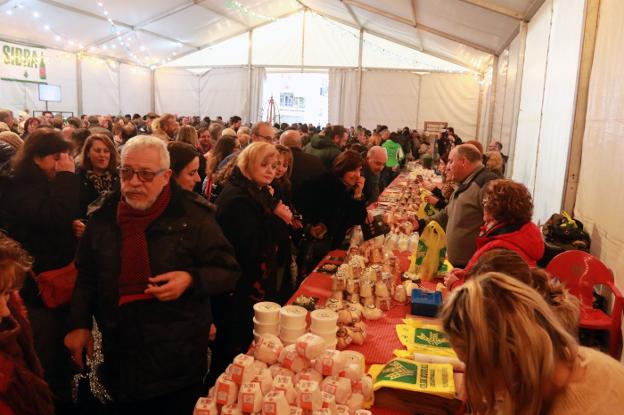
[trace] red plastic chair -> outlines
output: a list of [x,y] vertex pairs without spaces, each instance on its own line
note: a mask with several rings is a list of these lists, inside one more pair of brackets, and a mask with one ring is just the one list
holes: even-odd
[[[610,355],[617,359],[619,355],[621,342],[621,317],[624,300],[621,293],[615,285],[612,271],[598,259],[585,252],[577,250],[564,252],[554,257],[546,269],[549,273],[563,282],[572,294],[579,298],[581,305],[579,328],[609,331],[609,349]],[[608,287],[614,295],[614,301],[611,315],[606,314],[601,310],[593,308],[593,287],[597,285],[603,285]]]

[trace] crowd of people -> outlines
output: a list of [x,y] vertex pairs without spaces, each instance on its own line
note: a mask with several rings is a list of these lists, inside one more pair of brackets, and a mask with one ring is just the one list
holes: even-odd
[[[499,142],[492,141],[485,152],[478,140],[463,141],[450,127],[435,137],[407,128],[394,132],[382,124],[371,131],[360,127],[257,123],[245,127],[237,116],[224,120],[163,114],[71,117],[65,120],[50,113],[15,119],[12,112],[0,109],[0,225],[5,233],[0,234],[0,371],[10,368],[0,385],[0,414],[80,414],[191,413],[194,404],[238,353],[244,353],[253,339],[253,305],[260,301],[287,302],[307,274],[329,250],[346,246],[349,230],[370,220],[367,208],[396,177],[407,161],[417,160],[442,174],[444,184],[422,183],[431,193],[427,201],[441,210],[434,218],[446,231],[449,261],[456,267],[444,282],[454,292],[441,315],[454,348],[466,364],[468,397],[479,414],[503,408],[503,413],[602,413],[591,408],[603,408],[578,396],[599,376],[609,375],[610,405],[623,402],[624,369],[608,357],[577,345],[578,302],[544,272],[534,268],[545,250],[538,227],[531,222],[533,204],[526,186],[504,178],[506,157]],[[417,227],[423,229],[429,220],[420,220]]]

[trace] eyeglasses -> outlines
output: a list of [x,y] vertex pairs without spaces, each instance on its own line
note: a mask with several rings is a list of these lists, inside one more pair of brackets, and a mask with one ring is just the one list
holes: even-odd
[[256,136],[259,137],[263,139],[268,142],[272,142],[273,141],[273,137],[272,136],[268,136],[258,135]]
[[138,170],[136,171],[130,167],[120,167],[118,170],[122,180],[128,181],[132,180],[135,173],[141,182],[152,182],[157,175],[161,174],[168,169],[161,169],[155,172],[148,170]]

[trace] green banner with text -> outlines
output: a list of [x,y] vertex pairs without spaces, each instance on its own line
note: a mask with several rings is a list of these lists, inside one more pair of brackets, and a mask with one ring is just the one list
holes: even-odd
[[26,46],[10,43],[0,41],[0,47],[2,51],[0,62],[0,79],[25,82],[38,83],[47,83],[47,78],[45,60],[45,49],[36,47]]

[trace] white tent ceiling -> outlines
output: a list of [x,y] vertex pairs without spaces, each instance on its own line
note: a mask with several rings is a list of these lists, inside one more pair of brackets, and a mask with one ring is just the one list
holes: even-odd
[[131,1],[107,0],[0,0],[0,12],[13,17],[4,19],[0,29],[0,39],[25,42],[47,47],[108,57],[145,66],[162,64],[218,43],[306,9],[324,17],[367,33],[472,69],[483,71],[489,66],[493,55],[498,55],[516,35],[521,21],[528,21],[544,0],[193,0],[135,0]]

